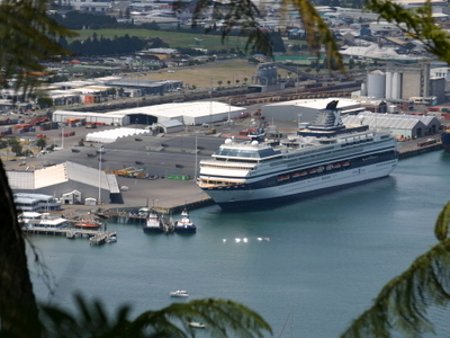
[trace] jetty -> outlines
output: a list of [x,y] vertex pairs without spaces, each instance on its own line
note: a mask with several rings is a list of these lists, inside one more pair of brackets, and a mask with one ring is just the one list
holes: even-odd
[[102,244],[115,242],[117,238],[117,233],[112,231],[92,230],[87,229],[69,228],[58,228],[48,227],[32,226],[30,227],[23,227],[22,230],[24,233],[31,234],[43,235],[52,236],[59,236],[64,237],[68,239],[72,239],[81,238],[89,239],[91,245],[102,245]]

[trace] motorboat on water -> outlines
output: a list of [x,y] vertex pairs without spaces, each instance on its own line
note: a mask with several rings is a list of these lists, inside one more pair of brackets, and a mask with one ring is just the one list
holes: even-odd
[[163,233],[164,229],[162,221],[160,217],[157,213],[152,210],[148,212],[148,214],[145,225],[144,224],[143,229],[144,233]]
[[197,329],[202,329],[206,328],[206,325],[200,322],[192,321],[191,320],[188,324],[189,327]]
[[107,237],[108,238],[104,241],[109,244],[114,243],[118,242],[117,241],[117,236],[115,233]]
[[96,219],[92,218],[82,218],[82,219],[74,223],[74,227],[86,230],[95,230],[100,229],[103,225],[103,223]]
[[191,220],[187,208],[186,208],[182,211],[181,215],[181,219],[175,222],[174,226],[174,230],[176,233],[187,234],[191,234],[196,233],[196,226]]
[[185,290],[175,290],[177,291],[172,291],[168,294],[172,297],[178,297],[182,298],[189,297],[189,293]]

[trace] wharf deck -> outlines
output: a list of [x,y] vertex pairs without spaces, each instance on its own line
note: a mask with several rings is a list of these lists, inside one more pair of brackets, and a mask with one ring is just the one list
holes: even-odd
[[404,159],[422,154],[429,152],[438,150],[442,150],[443,148],[442,144],[440,140],[436,140],[435,142],[429,144],[421,145],[420,144],[416,142],[408,145],[403,145],[401,144],[398,149],[399,159]]
[[116,236],[116,232],[108,231],[95,230],[72,228],[61,228],[45,227],[34,226],[30,227],[23,227],[22,229],[25,233],[29,234],[33,234],[53,236],[63,236],[68,239],[85,238],[89,239],[91,244],[100,245],[105,243],[111,238]]

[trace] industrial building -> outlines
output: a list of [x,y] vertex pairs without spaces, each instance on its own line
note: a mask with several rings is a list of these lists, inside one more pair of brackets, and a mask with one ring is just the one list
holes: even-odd
[[14,193],[14,201],[16,206],[18,210],[28,212],[39,212],[57,210],[61,210],[61,203],[54,198],[53,196],[49,195],[40,194],[24,193]]
[[17,196],[21,196],[17,193],[32,193],[51,196],[59,200],[64,204],[84,204],[85,199],[90,198],[95,198],[97,202],[114,203],[121,203],[122,200],[119,188],[115,175],[107,174],[102,171],[75,163],[67,161],[63,163],[32,171],[7,171],[8,180],[12,189]]
[[52,120],[55,122],[65,123],[70,119],[78,119],[83,120],[87,123],[99,123],[108,125],[125,126],[131,124],[137,124],[150,125],[164,121],[176,120],[185,125],[200,125],[204,123],[213,123],[236,118],[247,109],[246,108],[228,105],[228,104],[216,101],[197,101],[193,102],[173,103],[124,109],[102,114],[101,113],[68,111],[64,110],[56,110],[53,114]]
[[161,81],[149,80],[137,80],[125,79],[115,76],[99,78],[88,80],[82,80],[58,82],[50,84],[45,88],[48,98],[52,101],[54,105],[70,105],[82,103],[89,104],[104,102],[109,98],[118,96],[125,97],[139,97],[147,95],[161,95],[179,90],[183,87],[183,82],[176,80],[165,80]]
[[346,125],[368,125],[370,129],[386,131],[390,132],[399,139],[412,139],[423,136],[436,134],[439,130],[441,124],[438,118],[434,116],[424,116],[400,114],[383,114],[367,112],[364,112],[357,115],[347,116],[343,118],[343,123]]
[[430,65],[428,61],[415,64],[407,64],[409,65],[394,63],[388,64],[385,72],[378,70],[373,71],[368,74],[366,83],[362,85],[361,92],[361,96],[365,96],[376,99],[385,99],[393,101],[416,101],[418,97],[423,99],[419,103],[432,105],[445,100],[446,81],[444,77],[437,77],[430,73]]
[[263,106],[260,111],[268,122],[272,117],[278,121],[293,122],[311,122],[315,121],[318,112],[324,109],[330,101],[337,100],[338,102],[337,108],[340,110],[342,115],[351,114],[356,114],[365,110],[365,108],[361,106],[360,102],[346,98],[328,98],[324,99],[305,99],[279,102]]

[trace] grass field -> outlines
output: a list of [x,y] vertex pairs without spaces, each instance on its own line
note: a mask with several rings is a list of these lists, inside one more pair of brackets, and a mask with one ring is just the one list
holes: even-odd
[[133,28],[134,29],[105,29],[91,30],[93,29],[79,30],[74,31],[79,35],[73,39],[84,40],[96,33],[98,37],[111,38],[128,35],[143,38],[153,38],[158,37],[170,45],[170,48],[196,48],[205,48],[211,50],[218,50],[232,48],[239,48],[244,50],[247,38],[243,37],[238,37],[232,36],[225,39],[222,44],[221,36],[204,34],[195,34],[176,32],[154,30]]
[[236,80],[239,80],[239,84],[243,84],[247,77],[247,83],[251,83],[253,78],[256,74],[257,66],[244,59],[231,59],[233,60],[220,61],[188,67],[165,69],[158,71],[143,73],[129,73],[126,77],[137,79],[166,80],[179,80],[183,81],[184,85],[194,85],[198,88],[210,88],[219,86],[219,81],[222,81],[221,87],[229,86],[228,81],[232,84],[236,85]]

